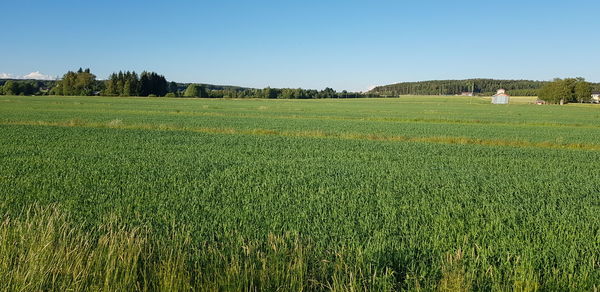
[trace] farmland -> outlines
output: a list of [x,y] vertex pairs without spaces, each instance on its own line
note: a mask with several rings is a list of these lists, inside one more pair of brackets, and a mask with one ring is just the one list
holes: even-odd
[[0,96],[0,211],[4,218],[0,228],[0,274],[2,291],[26,287],[31,290],[99,289],[116,290],[391,290],[593,290],[600,287],[600,175],[600,108],[592,105],[536,106],[523,102],[506,106],[491,106],[488,99],[453,97],[406,97],[390,99],[316,100],[261,100]]

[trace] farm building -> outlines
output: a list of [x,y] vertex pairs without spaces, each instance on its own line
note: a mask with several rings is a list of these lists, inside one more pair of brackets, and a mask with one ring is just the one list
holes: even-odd
[[600,103],[600,92],[593,92],[592,95],[592,102],[595,103]]
[[505,89],[499,89],[496,94],[492,96],[492,103],[495,104],[509,104],[510,98],[511,97],[507,94]]

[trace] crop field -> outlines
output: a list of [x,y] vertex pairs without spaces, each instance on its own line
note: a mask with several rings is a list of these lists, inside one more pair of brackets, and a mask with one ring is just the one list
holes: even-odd
[[406,97],[390,99],[313,100],[262,100],[0,96],[0,286],[0,290],[107,290],[284,291],[507,290],[527,291],[568,290],[594,291],[600,288],[600,106],[573,104],[562,106],[536,106],[523,99],[518,104],[492,105],[485,98],[441,97]]

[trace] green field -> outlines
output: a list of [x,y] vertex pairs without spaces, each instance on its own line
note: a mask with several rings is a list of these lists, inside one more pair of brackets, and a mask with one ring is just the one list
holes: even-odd
[[595,290],[600,286],[600,105],[535,106],[522,99],[511,105],[492,105],[482,97],[406,97],[390,99],[320,100],[261,100],[76,97],[26,97],[0,96],[0,211],[3,216],[0,237],[0,290],[261,290],[355,290],[524,290]]

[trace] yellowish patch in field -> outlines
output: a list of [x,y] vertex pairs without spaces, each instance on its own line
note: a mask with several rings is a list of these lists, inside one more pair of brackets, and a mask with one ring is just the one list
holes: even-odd
[[[454,124],[473,125],[477,124],[501,126],[550,127],[566,127],[589,128],[600,128],[600,124],[562,123],[514,121],[508,122],[445,118],[411,118],[389,117],[352,117],[320,115],[299,115],[269,114],[263,113],[259,114],[245,113],[232,113],[213,111],[198,112],[177,110],[173,111],[143,110],[82,110],[46,109],[39,109],[36,111],[53,112],[96,113],[101,112],[109,112],[113,114],[134,115],[176,115],[194,117],[217,117],[240,118],[261,118],[291,120],[321,120],[326,121],[330,120],[341,121],[364,121],[394,123],[416,123],[439,124]],[[569,107],[600,107],[600,106],[587,104],[568,104]],[[434,116],[440,113],[433,110],[426,110],[423,113],[429,116]],[[260,111],[268,111],[268,107],[265,107]],[[202,106],[203,109],[208,109],[208,106]]]
[[511,103],[516,104],[521,104],[536,103],[534,102],[538,99],[537,98],[536,96],[511,96],[510,101]]
[[116,128],[122,125],[123,124],[121,119],[113,119],[115,120],[111,120],[107,125],[112,128]]
[[520,140],[494,139],[481,139],[465,137],[445,136],[428,136],[420,137],[390,136],[375,134],[353,133],[329,133],[318,130],[314,131],[283,131],[268,129],[245,129],[223,128],[199,127],[190,127],[167,124],[125,124],[118,120],[113,120],[107,123],[87,122],[78,118],[62,122],[30,121],[10,121],[0,122],[0,125],[20,125],[43,126],[76,127],[105,128],[140,130],[183,131],[206,133],[225,134],[259,135],[278,136],[304,137],[313,138],[328,138],[352,140],[365,140],[378,141],[403,142],[477,145],[490,146],[524,147],[537,148],[584,150],[600,151],[600,144],[576,143],[563,143],[551,141],[539,142],[535,142]]

